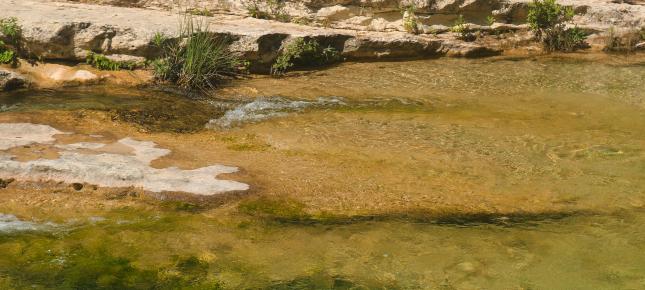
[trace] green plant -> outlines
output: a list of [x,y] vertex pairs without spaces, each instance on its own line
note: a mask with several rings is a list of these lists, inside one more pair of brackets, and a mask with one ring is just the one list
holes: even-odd
[[469,25],[467,24],[463,15],[459,15],[451,28],[451,31],[459,34],[458,38],[465,41],[470,41],[475,40],[476,36],[470,32]]
[[5,51],[0,52],[0,63],[4,64],[8,64],[13,63],[16,57],[14,52],[9,50],[5,50]]
[[579,28],[567,28],[565,23],[571,20],[575,14],[573,8],[569,7],[563,7],[554,0],[534,0],[529,6],[527,17],[527,21],[536,38],[542,41],[544,46],[547,51],[573,51],[583,46],[586,38],[585,34]]
[[543,42],[545,47],[548,51],[558,51],[569,52],[574,51],[581,47],[584,43],[586,36],[583,31],[576,27],[568,29],[563,26],[557,26],[556,28],[546,31],[543,38]]
[[210,17],[214,15],[211,11],[206,8],[191,8],[193,9],[189,9],[186,11],[190,14],[200,16],[206,16]]
[[9,48],[8,48],[4,42],[0,40],[0,63],[5,64],[15,63],[17,60],[17,56],[15,52]]
[[616,32],[615,28],[612,26],[606,31],[604,36],[605,44],[603,50],[609,52],[631,52],[635,50],[637,45],[640,41],[645,40],[645,29],[639,30],[632,30],[624,32],[620,35]]
[[418,34],[419,30],[417,22],[416,11],[416,6],[414,5],[408,5],[410,6],[402,7],[401,12],[403,16],[403,25],[405,30],[409,33]]
[[153,69],[153,73],[158,79],[162,79],[164,80],[169,78],[170,77],[171,69],[168,59],[164,58],[160,58],[162,59],[156,59],[152,60],[149,64],[152,68]]
[[254,18],[263,19],[270,19],[279,21],[284,22],[291,22],[291,16],[286,12],[284,8],[284,4],[283,0],[266,0],[263,5],[260,0],[249,0],[244,2],[244,6],[246,9],[248,15]]
[[22,37],[22,29],[18,22],[17,18],[11,17],[7,18],[0,19],[0,31],[2,34],[4,41],[0,39],[0,63],[7,64],[11,64],[16,67],[19,63],[18,55],[23,46],[21,41]]
[[10,39],[14,39],[14,40],[21,36],[22,30],[21,26],[18,24],[18,20],[14,17],[9,17],[11,18],[6,18],[0,19],[0,31],[5,37]]
[[296,38],[293,42],[286,46],[282,53],[277,58],[271,69],[271,73],[274,75],[280,75],[295,67],[315,66],[319,66],[336,62],[340,60],[340,56],[337,50],[332,47],[323,48],[316,40],[307,40],[303,38]]
[[153,36],[151,40],[151,42],[154,46],[158,48],[162,48],[166,45],[169,40],[168,36],[165,33],[161,32],[156,32]]
[[269,19],[269,16],[267,12],[263,10],[258,1],[256,0],[252,0],[244,3],[244,5],[247,10],[248,15],[251,17],[259,19]]
[[92,66],[100,70],[109,70],[114,71],[124,69],[128,70],[132,70],[137,67],[137,63],[132,61],[116,61],[109,58],[102,54],[98,54],[96,53],[90,52],[86,58],[86,62]]
[[488,17],[487,15],[486,22],[488,26],[492,26],[496,21],[495,17],[491,15],[489,15]]
[[219,38],[208,31],[208,27],[204,22],[196,21],[187,14],[180,25],[180,33],[179,37],[182,41],[164,46],[162,58],[151,61],[155,77],[160,80],[172,82],[184,89],[191,91],[204,91],[215,87],[223,80],[238,75],[243,68],[244,63],[240,61],[236,55],[230,52],[226,39]]

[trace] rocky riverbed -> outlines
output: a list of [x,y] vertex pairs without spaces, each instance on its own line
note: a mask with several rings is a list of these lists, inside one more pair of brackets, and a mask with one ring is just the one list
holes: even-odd
[[0,288],[162,289],[166,288],[283,289],[321,288],[458,289],[524,288],[551,289],[642,289],[645,194],[642,173],[645,143],[642,132],[645,103],[642,60],[632,55],[586,59],[563,57],[416,60],[405,62],[345,63],[324,71],[298,73],[282,79],[263,76],[237,80],[218,90],[216,96],[196,100],[152,89],[100,85],[2,93],[0,137]]
[[[632,1],[617,3],[598,0],[562,2],[576,8],[573,23],[589,33],[589,48],[576,52],[543,54],[524,24],[526,1],[413,1],[421,30],[411,34],[402,27],[401,1],[280,1],[290,20],[248,18],[249,1],[203,1],[184,8],[210,24],[210,29],[250,63],[251,72],[264,73],[289,42],[303,37],[334,47],[346,61],[319,70],[295,71],[281,77],[253,73],[224,83],[207,94],[191,98],[171,87],[152,85],[149,69],[105,71],[81,63],[91,51],[114,59],[142,61],[158,53],[152,40],[157,33],[176,34],[180,16],[169,1],[88,1],[1,0],[0,18],[15,17],[23,29],[21,43],[41,58],[32,64],[23,59],[19,67],[4,66],[0,111],[0,289],[584,289],[641,289],[644,285],[645,205],[644,161],[645,55],[636,51],[625,54],[601,53],[606,32],[642,29],[642,2]],[[476,41],[464,41],[446,29],[458,15],[465,15],[478,36]],[[490,14],[498,18],[491,26],[482,22]]]

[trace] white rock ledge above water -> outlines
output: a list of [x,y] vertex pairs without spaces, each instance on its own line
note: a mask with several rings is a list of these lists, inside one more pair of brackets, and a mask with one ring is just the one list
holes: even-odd
[[0,153],[0,178],[12,178],[25,181],[59,181],[67,183],[88,183],[105,187],[138,187],[151,192],[177,191],[203,195],[213,195],[231,191],[243,191],[249,189],[249,185],[235,181],[216,179],[217,175],[237,172],[237,167],[215,165],[189,170],[172,167],[158,169],[150,166],[151,161],[170,154],[170,150],[157,147],[154,142],[140,141],[129,138],[125,138],[109,144],[88,142],[69,144],[55,144],[54,135],[63,133],[49,126],[25,123],[0,123],[0,150],[32,144],[47,144],[59,151],[59,157],[55,159],[40,159],[28,161],[17,161],[13,155],[6,153]]

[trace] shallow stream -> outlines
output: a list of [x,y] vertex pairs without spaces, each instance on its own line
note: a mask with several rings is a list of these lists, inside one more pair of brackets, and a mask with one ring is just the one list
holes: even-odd
[[17,161],[55,160],[64,154],[61,146],[91,141],[111,144],[125,138],[154,142],[172,152],[149,163],[154,168],[176,167],[186,171],[216,164],[238,167],[240,172],[217,176],[250,185],[247,191],[196,196],[188,193],[147,193],[135,187],[114,189],[98,187],[79,179],[74,186],[59,182],[0,181],[0,289],[543,289],[645,289],[645,57],[638,55],[592,59],[547,57],[532,59],[444,59],[402,62],[348,63],[321,71],[295,73],[286,78],[254,77],[236,81],[206,99],[192,100],[150,89],[72,88],[56,91],[28,91],[0,96],[0,122],[44,124],[71,134],[54,136],[56,143],[43,142],[3,150]]

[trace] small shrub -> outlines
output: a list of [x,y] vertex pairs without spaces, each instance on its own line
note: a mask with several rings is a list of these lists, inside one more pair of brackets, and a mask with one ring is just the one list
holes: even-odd
[[610,27],[605,34],[605,45],[603,50],[609,52],[631,52],[635,50],[637,45],[640,41],[645,40],[645,29],[639,30],[632,30],[622,34],[623,35],[618,35],[614,27]]
[[160,59],[155,59],[153,60],[149,63],[153,70],[153,74],[159,79],[165,80],[169,78],[170,77],[171,69],[168,59],[164,58]]
[[458,38],[465,41],[472,41],[476,39],[476,36],[470,32],[469,27],[469,25],[467,24],[463,15],[459,15],[457,19],[455,21],[451,29],[452,32],[457,33],[459,34]]
[[154,46],[158,48],[162,48],[168,43],[169,39],[167,35],[165,33],[161,32],[156,32],[151,40],[151,42]]
[[269,17],[268,13],[263,10],[259,5],[257,1],[249,1],[245,6],[247,10],[248,15],[251,17],[259,19],[269,19]]
[[6,18],[0,19],[0,32],[7,38],[15,40],[21,36],[22,30],[21,26],[18,24],[18,20],[14,17],[9,17],[11,18]]
[[543,42],[544,48],[548,51],[573,51],[584,46],[586,36],[579,28],[567,28],[565,23],[569,21],[573,18],[574,14],[573,8],[569,7],[563,7],[554,0],[534,0],[529,6],[527,21],[536,38]]
[[0,41],[0,62],[4,64],[11,64],[16,67],[19,63],[18,56],[23,47],[21,39],[22,39],[22,29],[18,22],[17,18],[11,17],[7,18],[0,19],[0,31],[2,34],[4,41]]
[[488,17],[487,15],[486,22],[488,26],[492,26],[496,21],[495,17],[491,15],[489,15]]
[[275,20],[283,22],[291,22],[291,16],[286,12],[284,8],[284,4],[283,0],[266,0],[263,5],[261,0],[249,0],[244,2],[245,7],[249,16],[254,18],[261,19],[268,19]]
[[91,52],[87,55],[86,62],[92,66],[100,70],[107,70],[114,71],[124,69],[128,70],[132,70],[136,68],[137,64],[136,62],[128,61],[115,61],[110,59],[104,55]]
[[403,25],[405,30],[409,33],[418,34],[419,30],[417,22],[416,11],[416,6],[414,5],[410,5],[406,7],[403,7],[401,12],[403,16]]
[[290,20],[290,15],[285,11],[284,6],[284,2],[281,0],[267,0],[267,4],[269,11],[270,16],[274,19],[283,22],[289,22]]
[[5,64],[13,64],[17,62],[17,56],[15,52],[8,47],[6,45],[3,41],[0,41],[0,63]]
[[586,36],[580,29],[576,27],[568,29],[564,28],[564,26],[557,26],[556,28],[546,31],[543,38],[543,42],[545,47],[548,51],[556,51],[571,52],[576,50],[580,48],[585,43]]
[[271,69],[271,73],[274,75],[279,75],[283,74],[292,68],[296,67],[315,66],[319,66],[332,63],[341,60],[337,50],[331,47],[322,48],[316,40],[306,40],[302,38],[298,38],[286,47],[276,60]]

